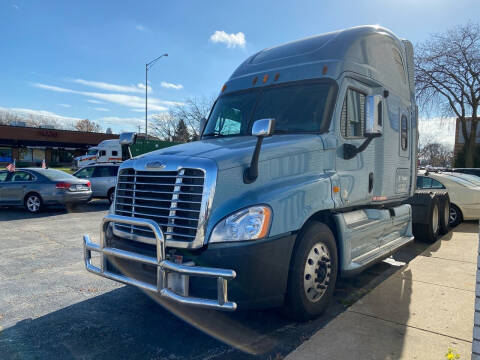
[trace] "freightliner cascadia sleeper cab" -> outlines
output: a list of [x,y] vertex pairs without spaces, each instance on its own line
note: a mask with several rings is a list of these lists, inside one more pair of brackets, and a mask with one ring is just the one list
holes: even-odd
[[[238,309],[283,306],[290,315],[298,319],[308,319],[323,313],[332,296],[337,278],[355,274],[413,240],[412,225],[412,206],[406,203],[414,194],[416,180],[417,112],[414,93],[412,44],[379,26],[362,26],[312,37],[263,50],[250,57],[237,68],[223,87],[202,129],[201,140],[153,152],[125,161],[120,167],[114,205],[103,220],[100,244],[94,243],[86,234],[83,240],[87,271],[134,286],[186,305],[230,311]],[[99,265],[92,262],[92,252],[100,253]],[[435,215],[438,219],[438,204],[434,203]],[[425,225],[437,230],[429,219]]]

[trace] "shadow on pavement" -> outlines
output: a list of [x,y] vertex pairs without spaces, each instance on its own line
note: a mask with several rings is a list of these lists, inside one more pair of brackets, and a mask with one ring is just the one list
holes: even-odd
[[0,221],[20,220],[50,217],[64,214],[73,213],[104,211],[107,211],[110,205],[108,200],[94,200],[87,203],[72,205],[68,205],[65,207],[56,206],[46,207],[36,214],[32,214],[28,212],[22,207],[0,207]]

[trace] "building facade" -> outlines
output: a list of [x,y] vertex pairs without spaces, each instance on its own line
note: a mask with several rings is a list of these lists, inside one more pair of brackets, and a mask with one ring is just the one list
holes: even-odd
[[[462,126],[461,122],[457,117],[456,124],[455,142],[454,149],[454,157],[457,158],[458,154],[462,152],[463,152],[465,141],[462,130],[461,126]],[[479,146],[480,144],[480,126],[477,127],[476,141],[475,141],[477,146]],[[467,132],[468,136],[470,133],[470,122],[471,120],[467,118],[466,120]]]
[[97,145],[103,140],[114,139],[118,138],[118,135],[111,134],[51,129],[11,126],[7,125],[0,125],[0,167],[12,162],[15,160],[18,166],[40,166],[44,159],[49,166],[62,165],[70,165],[74,157],[85,153],[89,147]]

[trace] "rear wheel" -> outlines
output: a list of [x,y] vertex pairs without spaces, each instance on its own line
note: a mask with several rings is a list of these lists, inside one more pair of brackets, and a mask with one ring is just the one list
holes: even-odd
[[42,204],[41,196],[35,193],[30,193],[25,197],[24,201],[24,205],[27,211],[31,213],[37,213],[41,210]]
[[428,208],[428,222],[425,224],[416,224],[416,228],[414,232],[416,237],[425,242],[432,243],[437,242],[440,229],[439,206],[439,200],[434,196],[431,200],[431,204]]
[[460,210],[456,205],[452,204],[450,204],[449,215],[449,224],[451,228],[455,227],[461,223],[462,221],[462,215]]
[[440,229],[440,233],[442,234],[447,234],[450,228],[449,222],[450,216],[450,203],[449,198],[447,194],[444,194],[444,196],[441,203],[439,221]]
[[326,309],[333,295],[336,281],[338,268],[337,249],[334,237],[330,229],[324,224],[317,222],[311,222],[299,236],[293,255],[290,267],[287,293],[285,307],[285,311],[288,316],[300,321],[306,321],[322,314]]

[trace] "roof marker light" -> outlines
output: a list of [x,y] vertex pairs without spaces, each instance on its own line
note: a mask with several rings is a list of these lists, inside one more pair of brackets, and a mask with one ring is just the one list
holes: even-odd
[[274,76],[274,81],[277,81],[279,78],[279,73],[276,73],[275,78]]
[[252,82],[252,86],[255,86],[258,80],[258,77],[255,77]]
[[221,90],[221,92],[224,92],[226,90],[227,86],[228,85],[224,84]]
[[266,73],[263,78],[263,83],[266,83],[269,77],[268,73],[267,75]]
[[325,65],[323,68],[322,73],[324,75],[327,73],[328,69],[329,68]]

